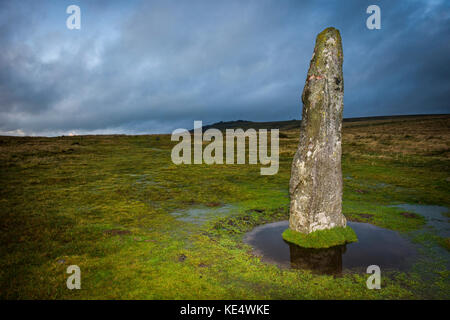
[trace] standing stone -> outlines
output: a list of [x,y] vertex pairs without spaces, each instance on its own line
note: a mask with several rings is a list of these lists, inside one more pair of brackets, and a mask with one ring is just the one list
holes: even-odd
[[290,195],[290,229],[306,234],[314,231],[346,226],[346,220],[342,212],[342,191],[343,187],[341,165],[341,137],[343,102],[343,75],[342,71],[343,55],[340,33],[336,28],[327,28],[317,36],[315,47],[302,96],[303,108],[300,138],[299,144],[292,165],[289,189]]

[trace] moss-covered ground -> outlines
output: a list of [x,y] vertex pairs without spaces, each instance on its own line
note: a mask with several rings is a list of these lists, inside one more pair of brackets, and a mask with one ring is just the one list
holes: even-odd
[[282,235],[283,239],[289,242],[300,246],[306,248],[329,248],[334,246],[341,245],[357,241],[357,236],[355,232],[351,228],[347,226],[348,227],[337,227],[330,229],[321,230],[317,230],[308,234],[298,232],[288,228],[284,231]]
[[[345,274],[341,277],[315,275],[308,271],[283,269],[261,262],[242,241],[243,234],[259,224],[288,219],[288,186],[291,160],[297,144],[298,130],[284,131],[280,143],[280,169],[278,175],[262,176],[258,165],[174,165],[170,159],[171,148],[176,143],[170,141],[170,135],[116,136],[85,136],[46,138],[24,138],[0,137],[0,299],[300,299],[450,299],[448,243],[428,229],[422,232],[425,222],[421,216],[410,215],[390,205],[406,203],[450,206],[450,162],[449,158],[450,116],[437,116],[399,120],[382,120],[345,123],[343,140],[344,213],[349,220],[366,222],[401,232],[421,247],[421,258],[409,272],[382,272],[382,290],[367,290],[366,285],[367,274]],[[211,213],[201,224],[180,220],[173,212],[188,212],[193,208],[211,208]],[[66,286],[66,268],[73,263],[81,268],[81,290],[68,290]],[[229,206],[230,212],[216,217],[214,208]]]

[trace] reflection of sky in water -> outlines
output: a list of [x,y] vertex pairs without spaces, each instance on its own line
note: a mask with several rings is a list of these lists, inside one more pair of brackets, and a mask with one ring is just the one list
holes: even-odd
[[227,204],[229,205],[225,205],[217,207],[211,207],[201,206],[184,210],[177,211],[175,212],[171,212],[171,215],[177,218],[177,220],[194,223],[200,224],[212,218],[221,217],[228,215],[236,210],[236,206]]
[[309,269],[317,273],[338,274],[343,270],[352,270],[365,271],[369,265],[378,265],[383,270],[389,269],[402,270],[408,269],[414,261],[416,256],[416,246],[394,231],[374,226],[366,223],[348,222],[349,226],[355,231],[358,237],[358,242],[326,249],[307,249],[296,246],[290,245],[282,239],[281,233],[288,228],[288,221],[283,221],[260,226],[254,229],[245,236],[245,242],[251,245],[254,249],[255,254],[260,255],[263,261],[274,263],[284,267]]
[[416,213],[421,215],[426,218],[426,228],[433,228],[434,233],[440,236],[445,237],[450,237],[450,230],[448,221],[449,219],[442,214],[449,212],[448,208],[442,206],[430,205],[422,205],[404,204],[392,206],[395,207],[400,208],[406,211]]

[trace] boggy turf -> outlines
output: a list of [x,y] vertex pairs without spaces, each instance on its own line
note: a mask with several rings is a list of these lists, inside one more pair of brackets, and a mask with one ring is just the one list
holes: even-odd
[[[243,234],[259,224],[287,219],[290,166],[298,140],[298,129],[280,130],[280,168],[277,175],[261,177],[259,165],[174,165],[170,159],[171,149],[176,142],[170,142],[170,135],[43,137],[0,137],[0,297],[4,299],[128,299],[354,299],[414,299],[421,298],[448,299],[450,291],[449,276],[449,254],[445,246],[448,240],[423,227],[426,223],[422,216],[406,215],[404,210],[390,206],[397,204],[430,204],[450,207],[450,147],[450,116],[424,116],[420,117],[399,117],[345,122],[343,132],[343,169],[344,183],[343,212],[348,220],[365,222],[398,231],[420,246],[421,258],[409,272],[382,272],[382,290],[368,290],[365,284],[368,274],[346,274],[339,278],[298,270],[286,270],[261,262],[242,241]],[[231,204],[234,209],[227,217],[212,215],[200,224],[180,220],[170,213],[195,207],[218,207]],[[81,290],[68,290],[66,286],[66,268],[74,263],[81,268]]]

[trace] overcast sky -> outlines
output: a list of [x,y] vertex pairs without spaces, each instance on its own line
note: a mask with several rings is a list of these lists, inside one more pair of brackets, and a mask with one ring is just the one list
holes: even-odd
[[[450,0],[348,1],[227,0],[125,1],[102,0],[4,1],[0,3],[0,134],[31,135],[49,135],[99,133],[124,133],[133,134],[169,132],[177,128],[192,128],[194,120],[201,120],[206,124],[240,119],[258,121],[301,119],[301,95],[316,35],[326,27],[333,26],[340,30],[344,49],[344,117],[411,114],[450,113]],[[366,29],[366,7],[375,3],[381,7],[381,30]],[[81,30],[66,29],[66,8],[73,3],[81,7]]]

